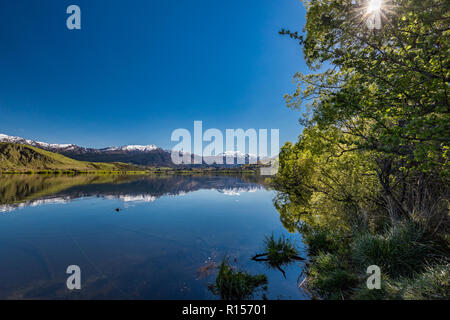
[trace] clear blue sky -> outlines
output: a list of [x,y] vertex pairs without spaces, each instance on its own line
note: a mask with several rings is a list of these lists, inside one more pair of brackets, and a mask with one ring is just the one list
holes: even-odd
[[[170,140],[171,132],[178,127],[193,130],[193,120],[202,120],[204,128],[244,128],[280,128],[280,143],[296,140],[301,128],[298,123],[299,113],[286,108],[283,95],[295,89],[292,80],[295,71],[307,71],[299,45],[293,40],[277,34],[282,27],[300,31],[305,24],[305,12],[300,0],[116,0],[36,0],[0,1],[0,133],[55,143],[71,143],[92,147],[132,144],[155,144],[167,148],[175,145]],[[82,13],[82,30],[71,31],[66,28],[66,8],[72,4],[80,5]]]

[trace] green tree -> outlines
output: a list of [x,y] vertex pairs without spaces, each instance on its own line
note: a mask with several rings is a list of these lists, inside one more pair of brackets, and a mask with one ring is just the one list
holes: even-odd
[[345,232],[349,230],[352,220],[359,219],[369,219],[376,213],[379,200],[379,188],[374,170],[375,166],[372,153],[367,151],[353,152],[357,146],[348,147],[341,142],[343,134],[333,126],[323,131],[316,126],[305,128],[297,143],[293,145],[288,142],[282,149],[280,155],[280,166],[278,174],[272,182],[272,186],[279,191],[275,199],[275,205],[281,215],[281,219],[285,227],[292,231],[306,223],[310,226]]
[[[381,24],[379,29],[369,28],[366,23],[375,6],[370,1],[332,0],[312,0],[304,2],[307,9],[306,37],[286,30],[280,32],[300,41],[307,62],[314,74],[296,74],[297,88],[293,94],[286,96],[288,107],[305,110],[300,122],[305,126],[298,142],[285,144],[281,151],[279,172],[271,183],[279,192],[274,201],[284,225],[291,231],[301,231],[311,257],[307,277],[308,286],[325,298],[396,299],[412,297],[445,299],[448,294],[448,273],[438,273],[449,261],[448,231],[450,226],[448,192],[449,181],[448,162],[450,131],[448,92],[449,68],[450,2],[442,0],[382,0],[379,11]],[[372,263],[383,267],[383,288],[375,294],[368,291],[365,284],[366,269]]]
[[[385,200],[396,217],[401,218],[410,217],[411,212],[418,209],[412,198],[419,198],[428,193],[438,192],[434,198],[439,199],[445,196],[448,183],[448,159],[450,136],[450,123],[448,95],[450,74],[450,60],[449,49],[450,21],[449,2],[444,0],[401,0],[383,1],[380,11],[381,29],[371,29],[367,27],[369,1],[330,0],[312,0],[304,2],[307,9],[306,38],[284,29],[280,32],[300,40],[307,64],[317,73],[307,74],[296,73],[297,86],[295,93],[286,96],[288,105],[293,108],[307,107],[301,120],[306,127],[317,126],[320,131],[334,128],[342,133],[339,143],[348,151],[373,151],[376,166],[374,170],[383,189]],[[435,204],[422,202],[420,206],[430,207]],[[420,189],[410,188],[414,184],[420,184]]]

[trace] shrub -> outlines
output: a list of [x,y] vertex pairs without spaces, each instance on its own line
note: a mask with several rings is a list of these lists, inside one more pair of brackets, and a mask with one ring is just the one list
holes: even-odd
[[402,296],[404,299],[415,300],[427,300],[431,299],[446,300],[450,299],[450,264],[439,264],[441,265],[427,266],[423,272],[412,279],[409,279],[402,282],[403,288]]
[[235,271],[229,264],[227,259],[224,259],[220,265],[218,275],[217,275],[215,284],[209,286],[209,289],[215,294],[220,296],[222,300],[242,300],[251,298],[259,287],[267,284],[267,276],[263,274],[255,275],[251,275],[245,272],[239,271]]
[[328,253],[319,252],[318,255],[313,258],[308,273],[308,286],[314,289],[323,297],[331,299],[340,299],[347,294],[345,293],[357,283],[358,279],[353,273],[349,271],[347,266],[343,265],[342,261],[338,256]]
[[315,230],[313,231],[307,232],[303,234],[303,240],[308,247],[310,255],[315,255],[321,252],[327,253],[330,252],[335,252],[338,248],[338,244],[337,246],[336,240],[330,232],[323,230]]
[[450,265],[445,263],[425,267],[424,271],[420,273],[416,273],[410,278],[402,277],[394,281],[394,280],[383,277],[381,283],[381,290],[370,290],[363,284],[356,290],[353,299],[367,299],[371,300],[380,299],[392,299],[399,300],[403,299],[408,300],[430,300],[434,299],[439,300],[446,300],[450,299]]
[[375,235],[368,233],[364,233],[355,238],[352,248],[352,255],[355,262],[364,272],[367,267],[371,265],[377,265],[381,268],[382,272],[395,277],[412,275],[415,271],[420,270],[426,265],[427,261],[434,256],[435,251],[431,243],[424,239],[422,229],[413,223],[409,222],[396,225],[392,227],[383,235]]
[[402,299],[397,286],[390,278],[385,275],[381,275],[381,289],[368,289],[366,282],[367,278],[363,281],[360,284],[354,291],[350,299],[359,300],[397,300]]
[[288,239],[283,236],[275,240],[273,233],[271,236],[266,236],[264,243],[264,248],[267,256],[267,260],[268,264],[272,267],[280,267],[287,264],[291,263],[294,259],[298,257],[298,251],[294,244]]

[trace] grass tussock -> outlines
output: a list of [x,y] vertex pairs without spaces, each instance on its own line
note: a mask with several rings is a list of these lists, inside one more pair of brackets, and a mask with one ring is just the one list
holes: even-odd
[[267,288],[267,276],[263,274],[251,275],[246,272],[236,270],[229,264],[228,259],[224,259],[219,267],[218,274],[215,283],[209,286],[209,288],[215,295],[219,295],[222,300],[243,300],[252,298],[259,289],[266,290]]
[[377,234],[364,233],[356,237],[352,246],[352,255],[353,259],[358,266],[362,268],[372,265],[378,265],[388,276],[406,276],[411,275],[418,271],[422,270],[425,265],[436,256],[437,251],[432,242],[426,239],[423,229],[418,225],[411,222],[406,222],[390,227],[383,235]]
[[308,286],[312,287],[320,296],[329,299],[340,299],[344,297],[358,281],[357,277],[343,261],[336,254],[320,252],[312,259],[310,267],[308,271]]
[[381,290],[370,290],[362,283],[359,288],[354,291],[353,298],[360,300],[446,300],[450,300],[450,264],[446,263],[438,263],[438,264],[427,266],[422,272],[416,273],[410,277],[391,278],[386,276],[382,277]]
[[267,259],[268,264],[272,267],[282,266],[290,263],[297,258],[299,254],[298,250],[289,238],[288,240],[284,235],[276,239],[272,233],[270,236],[266,236],[264,242],[264,248],[266,253]]
[[272,233],[270,236],[266,236],[264,242],[264,247],[265,253],[256,255],[251,258],[255,261],[265,262],[271,268],[277,268],[283,275],[286,279],[286,274],[282,267],[291,263],[296,260],[306,260],[299,256],[299,253],[295,245],[287,238],[284,235],[276,239]]
[[317,230],[308,230],[302,233],[304,243],[308,246],[308,250],[311,255],[316,255],[320,252],[329,253],[327,252],[333,253],[337,251],[339,247],[339,244],[343,239],[339,239],[341,241],[337,241],[337,235],[330,233],[325,230],[319,229]]
[[450,264],[446,264],[440,264],[432,266],[427,266],[423,272],[411,279],[406,279],[401,282],[400,291],[403,299],[412,300],[428,300],[432,299],[441,300],[450,300]]
[[[309,233],[306,238],[306,242],[312,243],[315,247],[311,254],[311,259],[307,273],[307,287],[325,299],[349,299],[368,300],[389,299],[398,300],[402,299],[411,300],[450,299],[450,268],[448,251],[439,242],[431,241],[421,225],[410,221],[403,221],[390,226],[386,231],[381,234],[367,231],[361,232],[350,239],[348,245],[343,241],[341,247],[335,248],[342,237],[329,238],[320,233]],[[381,289],[367,289],[367,268],[371,265],[378,265],[381,270]]]

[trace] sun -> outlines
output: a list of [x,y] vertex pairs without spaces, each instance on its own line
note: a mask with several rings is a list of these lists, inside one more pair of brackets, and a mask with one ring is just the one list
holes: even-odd
[[382,0],[369,0],[369,4],[367,10],[368,13],[372,13],[379,12],[381,9],[382,4]]

